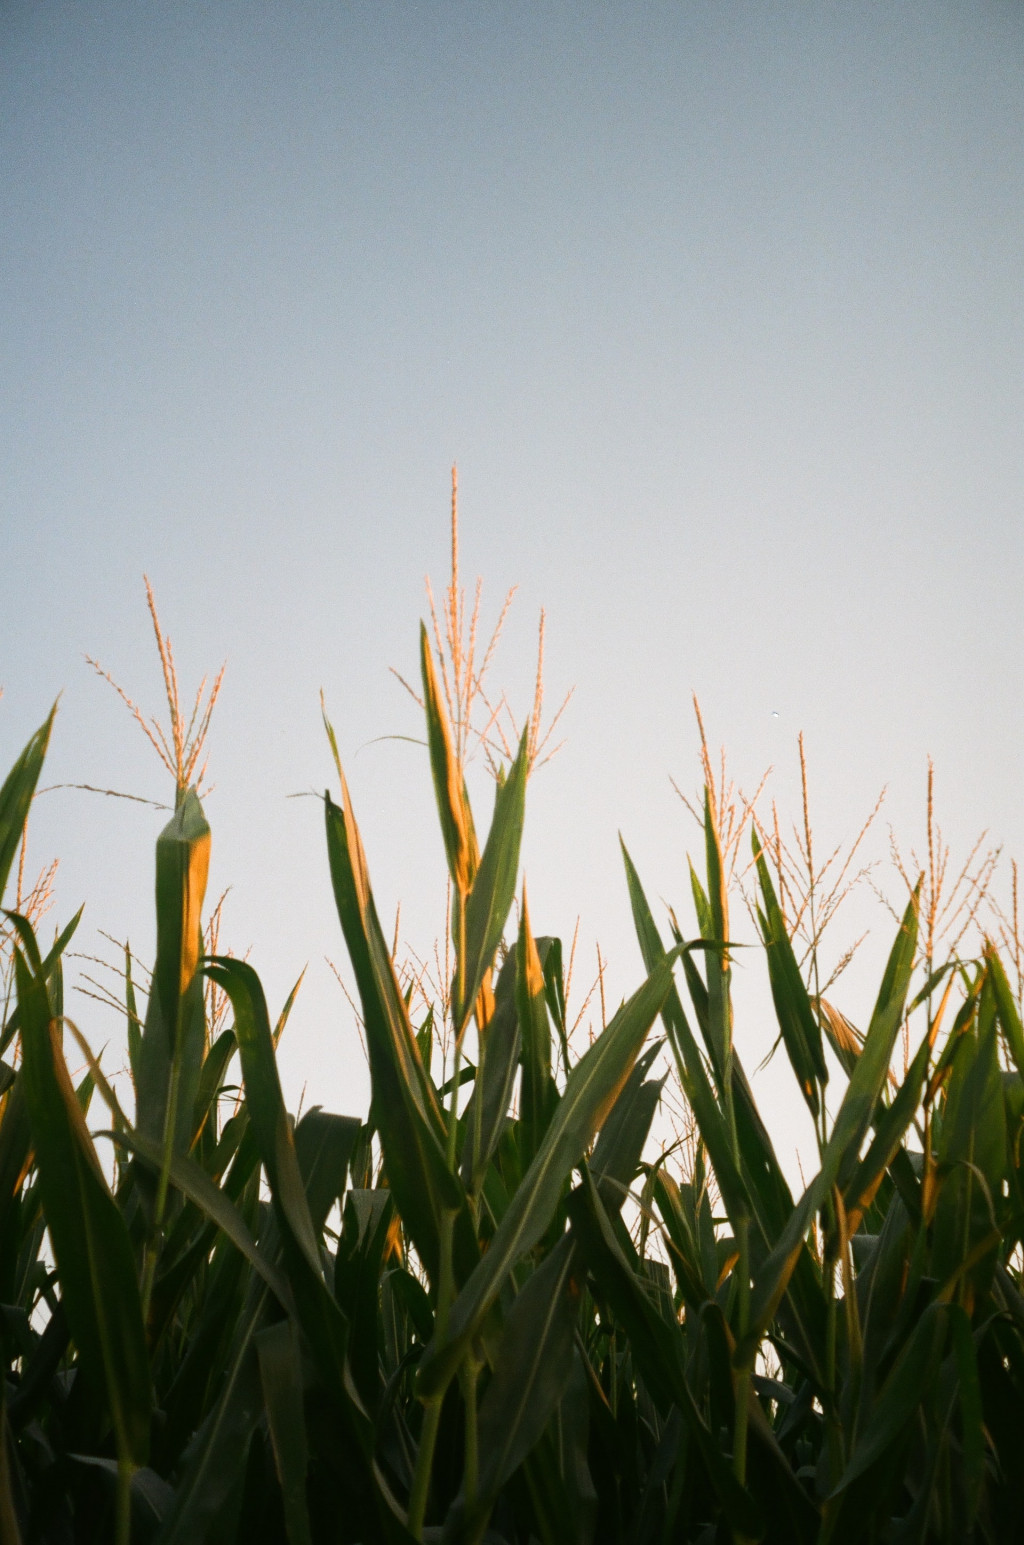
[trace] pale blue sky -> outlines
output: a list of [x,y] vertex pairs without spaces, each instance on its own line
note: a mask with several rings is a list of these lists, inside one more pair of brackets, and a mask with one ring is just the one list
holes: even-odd
[[[576,684],[564,751],[532,786],[525,857],[537,930],[569,934],[581,913],[581,982],[601,940],[613,997],[639,980],[615,838],[621,828],[653,893],[684,906],[690,827],[668,781],[697,782],[691,689],[747,788],[772,761],[780,796],[791,801],[796,731],[807,733],[822,841],[852,833],[886,781],[889,815],[908,841],[919,840],[926,754],[935,755],[945,825],[959,846],[982,827],[1024,856],[1021,802],[1024,12],[1016,3],[946,4],[107,4],[4,3],[0,7],[0,435],[0,516],[7,581],[0,619],[0,739],[8,763],[58,691],[64,693],[48,776],[167,797],[157,762],[82,656],[91,652],[148,706],[160,703],[140,575],[149,572],[186,681],[229,661],[212,737],[214,891],[231,883],[224,938],[252,956],[275,1006],[307,959],[312,966],[283,1061],[290,1094],[353,1110],[367,1090],[349,1013],[321,959],[344,954],[330,899],[317,804],[285,797],[331,777],[317,706],[321,685],[335,719],[384,914],[402,897],[409,941],[429,949],[444,897],[423,754],[380,735],[416,733],[415,715],[385,668],[414,671],[424,573],[445,579],[449,465],[459,461],[466,577],[482,572],[492,619],[507,585],[522,587],[495,672],[527,703],[536,612],[547,607],[549,698]],[[154,811],[64,792],[39,804],[32,853],[60,853],[59,916],[87,900],[87,923],[149,947]],[[79,1018],[96,1041],[118,1035],[113,1019],[82,1001]],[[753,1019],[738,1032],[754,1061],[768,1045]]]

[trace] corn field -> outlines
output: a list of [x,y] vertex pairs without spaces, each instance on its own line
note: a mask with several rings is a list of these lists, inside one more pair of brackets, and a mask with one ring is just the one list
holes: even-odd
[[[816,1133],[816,1170],[794,1195],[734,1045],[727,853],[737,848],[707,761],[699,852],[688,877],[698,931],[687,938],[671,912],[660,925],[625,849],[625,886],[647,975],[579,1055],[568,1032],[563,941],[533,935],[519,865],[528,776],[539,749],[537,714],[495,760],[494,812],[481,842],[467,795],[460,685],[478,680],[471,660],[456,661],[453,687],[423,629],[420,698],[449,880],[450,968],[442,1003],[419,1012],[380,920],[346,780],[323,798],[324,845],[369,1058],[373,1098],[365,1115],[286,1110],[274,1054],[292,1002],[273,1015],[253,965],[203,946],[210,836],[174,695],[166,761],[176,783],[175,813],[155,842],[156,953],[148,983],[127,951],[121,984],[133,1088],[120,1094],[64,1009],[63,964],[78,918],[45,945],[26,908],[5,913],[8,991],[0,1045],[0,1545],[202,1545],[400,1545],[413,1541],[561,1545],[1002,1541],[1018,1537],[1024,1505],[1024,1300],[1022,1296],[1024,1048],[1016,969],[1003,941],[984,940],[975,958],[937,958],[918,876],[912,874],[868,1024],[860,1031],[826,997],[799,937],[772,831],[748,821],[753,911],[776,1022],[758,1034],[781,1045]],[[52,713],[16,760],[0,792],[0,886],[11,878],[53,725]],[[650,1138],[667,1076],[678,1081],[692,1125],[692,1143],[656,1154]],[[438,1070],[442,1018],[450,1053]]]

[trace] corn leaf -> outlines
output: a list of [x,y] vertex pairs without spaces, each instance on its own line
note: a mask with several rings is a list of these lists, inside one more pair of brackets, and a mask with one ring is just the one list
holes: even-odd
[[898,1355],[878,1395],[865,1426],[848,1463],[831,1495],[837,1496],[900,1443],[924,1398],[936,1373],[945,1343],[948,1325],[948,1310],[944,1305],[933,1304],[924,1313]]
[[764,1529],[756,1501],[733,1475],[725,1455],[699,1412],[684,1372],[682,1336],[677,1322],[664,1319],[653,1304],[648,1285],[638,1277],[619,1247],[595,1188],[588,1177],[569,1199],[573,1232],[583,1255],[629,1339],[630,1349],[653,1399],[666,1414],[675,1406],[681,1413],[728,1519],[745,1539],[760,1539]]
[[426,627],[420,623],[421,665],[430,759],[436,799],[448,865],[457,897],[465,897],[472,887],[480,861],[477,840],[465,784],[452,741],[450,725],[444,699],[439,689]]
[[[39,964],[38,973],[50,986],[52,996],[56,985],[54,977],[65,949],[77,930],[84,911],[83,906],[59,934],[53,945]],[[19,1008],[16,1003],[0,1037],[0,1054],[4,1051],[20,1030],[21,1020]],[[51,1007],[56,1008],[56,1004],[52,1002]]]
[[[201,949],[201,913],[207,879],[212,834],[194,790],[188,791],[156,842],[157,947],[153,978],[136,1067],[137,1125],[143,1136],[162,1142],[168,1120],[173,1121],[174,1149],[185,1152],[190,1147],[205,1044],[205,1012],[198,966]],[[177,1088],[171,1073],[176,1068]]]
[[436,1094],[424,1068],[373,901],[362,845],[343,778],[343,805],[339,809],[328,796],[324,797],[329,861],[337,909],[356,978],[366,1030],[373,1094],[372,1119],[381,1137],[389,1185],[394,1192],[403,1220],[433,1281],[439,1272],[441,1221],[445,1210],[458,1211],[464,1204],[464,1193],[457,1178],[448,1171],[444,1149],[445,1131]]
[[844,1187],[844,1169],[848,1172],[847,1185],[858,1169],[861,1143],[876,1114],[878,1100],[885,1083],[894,1043],[903,1015],[916,944],[918,891],[914,894],[906,910],[889,957],[872,1018],[822,1158],[821,1169],[791,1213],[755,1277],[751,1306],[751,1332],[737,1349],[736,1358],[750,1357],[783,1295],[803,1249],[804,1236],[814,1214],[837,1181]]
[[[170,1182],[218,1227],[273,1291],[284,1309],[292,1312],[294,1304],[287,1280],[256,1243],[244,1219],[225,1191],[211,1180],[204,1169],[188,1155],[177,1154],[172,1157],[170,1168]],[[130,1130],[120,1130],[104,1134],[127,1151],[136,1155],[155,1173],[159,1173],[163,1156],[159,1145]]]
[[453,1012],[457,1028],[463,1026],[476,1000],[486,975],[491,969],[505,926],[515,893],[524,820],[526,784],[529,772],[528,734],[524,731],[516,758],[504,780],[497,785],[492,821],[481,859],[465,904],[465,954],[457,974],[456,985],[461,985],[462,996],[454,1001]]
[[281,1489],[288,1545],[313,1545],[306,1493],[306,1476],[309,1458],[303,1398],[303,1387],[299,1348],[293,1325],[287,1318],[258,1332],[255,1339],[265,1411],[278,1480]]
[[1017,1070],[1024,1078],[1024,1028],[1002,964],[992,944],[986,940],[985,957],[988,974],[994,991],[999,1022]]
[[821,1030],[815,1015],[793,950],[760,843],[755,828],[752,832],[753,849],[764,906],[759,912],[759,921],[766,948],[770,984],[778,1022],[789,1057],[802,1093],[815,1121],[820,1113],[819,1086],[828,1083],[828,1072],[823,1053]]
[[[38,974],[38,950],[31,949],[37,968],[35,972],[20,949],[14,955],[18,997],[22,1018],[22,1083],[29,1114],[45,1216],[56,1259],[64,1308],[86,1377],[105,1402],[115,1433],[119,1458],[132,1467],[146,1464],[149,1452],[151,1400],[150,1372],[134,1256],[124,1220],[107,1186],[64,1062],[58,1023],[52,1016],[45,980]],[[34,945],[27,925],[18,920],[22,942]]]
[[623,1006],[570,1073],[566,1086],[537,1154],[512,1199],[487,1250],[452,1307],[446,1339],[428,1348],[417,1376],[421,1394],[426,1398],[443,1390],[514,1265],[545,1234],[561,1196],[563,1184],[615,1102],[652,1023],[664,1003],[671,981],[671,962],[658,967],[638,991]]
[[505,1322],[492,1375],[479,1411],[478,1436],[480,1464],[476,1507],[468,1510],[470,1531],[486,1519],[499,1491],[540,1437],[562,1397],[572,1372],[575,1329],[580,1288],[574,1277],[575,1245],[567,1234],[520,1290]]
[[238,1456],[247,1454],[250,1441],[264,1407],[258,1361],[252,1338],[265,1316],[267,1288],[248,1300],[224,1371],[218,1398],[185,1451],[182,1476],[153,1545],[193,1545],[208,1538],[208,1530],[237,1483]]
[[520,1151],[524,1165],[529,1165],[538,1150],[557,1099],[551,1073],[551,1038],[547,1014],[547,990],[538,950],[530,929],[526,892],[524,886],[518,939],[515,954],[515,995],[520,1034],[522,1074],[520,1094]]
[[495,990],[495,1009],[485,1031],[481,1033],[480,1065],[464,1117],[469,1140],[464,1144],[460,1175],[468,1190],[478,1191],[487,1167],[501,1137],[509,1112],[520,1055],[520,1026],[516,1008],[517,958],[515,952],[509,952],[500,970]]
[[11,769],[0,790],[0,899],[4,892],[13,862],[23,835],[31,804],[47,750],[57,707],[56,702],[46,720],[30,739]]

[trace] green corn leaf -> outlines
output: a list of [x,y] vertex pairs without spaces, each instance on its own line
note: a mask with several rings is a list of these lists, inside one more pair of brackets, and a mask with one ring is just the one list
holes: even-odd
[[386,1262],[392,1256],[397,1224],[393,1195],[383,1187],[369,1191],[351,1190],[346,1193],[342,1237],[335,1264],[335,1294],[344,1307],[351,1325],[350,1358],[352,1375],[369,1409],[374,1409],[380,1393],[380,1346],[382,1333],[380,1307],[381,1278]]
[[994,947],[989,940],[985,943],[985,958],[988,974],[994,992],[999,1022],[1017,1070],[1024,1078],[1024,1028],[1002,964]]
[[289,1320],[283,1320],[258,1332],[255,1337],[264,1405],[278,1480],[281,1488],[288,1545],[313,1545],[306,1493],[306,1477],[309,1460],[303,1397],[303,1384],[299,1348],[294,1327]]
[[[736,1229],[742,1220],[753,1220],[757,1229],[751,1241],[755,1262],[767,1253],[792,1209],[792,1197],[738,1057],[731,1048],[727,1092],[722,1038],[712,1035],[709,994],[694,962],[694,951],[721,952],[722,946],[714,940],[694,941],[684,948],[677,928],[673,926],[694,1008],[718,1087],[713,1087],[674,986],[662,1014],[682,1084],[710,1156],[728,1216]],[[800,1324],[799,1334],[805,1356],[813,1344],[812,1325],[820,1315],[822,1301],[809,1259],[798,1259],[796,1291],[790,1312]],[[646,963],[665,953],[634,866],[623,848],[635,924]],[[701,899],[698,911],[702,927],[713,929],[712,909],[694,874],[695,892]],[[732,1106],[739,1147],[739,1164],[733,1149],[726,1097]]]
[[462,996],[453,1003],[455,1025],[461,1029],[468,1019],[487,972],[491,969],[505,926],[515,893],[525,810],[525,792],[529,771],[528,734],[524,731],[516,758],[504,781],[497,788],[491,825],[480,862],[465,904],[465,955],[457,974]]
[[665,1079],[647,1080],[646,1075],[664,1042],[659,1042],[647,1050],[634,1067],[613,1109],[604,1124],[590,1160],[590,1167],[606,1210],[619,1211],[640,1167],[641,1158],[661,1095]]
[[467,1189],[477,1192],[503,1132],[511,1102],[520,1055],[520,1027],[516,1007],[517,957],[511,950],[502,965],[496,984],[494,1013],[484,1032],[480,1068],[464,1118],[469,1140],[464,1144],[461,1168],[463,1182]]
[[[35,973],[20,950],[14,955],[18,997],[22,1020],[22,1084],[30,1118],[44,1212],[57,1263],[64,1308],[86,1378],[105,1401],[115,1433],[119,1458],[129,1468],[147,1464],[150,1434],[151,1380],[134,1256],[125,1224],[105,1181],[63,1058],[58,1023],[51,1015],[45,980]],[[28,924],[18,930],[24,939]]]
[[561,940],[553,937],[541,936],[536,942],[544,973],[548,1008],[557,1030],[564,1036],[566,1030],[566,1018],[565,991]]
[[124,950],[125,960],[125,1003],[127,1026],[127,1039],[133,1088],[137,1088],[138,1072],[141,1053],[142,1029],[142,1022],[138,1014],[136,995],[132,971],[132,959],[130,947],[126,941]]
[[919,1407],[926,1398],[941,1359],[949,1323],[947,1306],[932,1303],[925,1311],[895,1361],[880,1391],[844,1472],[831,1495],[837,1496],[901,1442]]
[[752,829],[752,844],[764,906],[763,912],[759,910],[759,920],[766,949],[770,984],[778,1022],[789,1057],[805,1100],[816,1122],[820,1112],[819,1088],[828,1082],[828,1072],[823,1053],[821,1032],[797,963],[756,830]]
[[202,1064],[195,1104],[193,1109],[190,1148],[194,1147],[220,1094],[228,1066],[237,1049],[237,1043],[233,1029],[225,1029],[217,1038],[209,1050]]
[[0,1302],[12,1303],[16,1296],[15,1282],[18,1271],[18,1260],[22,1243],[20,1221],[21,1182],[28,1165],[32,1144],[32,1133],[22,1076],[19,1072],[5,1096],[0,1112],[0,1228]]
[[[1007,1153],[1005,1107],[998,1058],[996,1001],[990,974],[986,971],[973,1024],[958,1035],[945,1099],[937,1157],[942,1181],[933,1222],[932,1270],[942,1281],[960,1273],[980,1242],[992,1234],[999,1236],[996,1202],[1001,1193]],[[994,1246],[973,1263],[968,1275],[975,1287],[987,1288],[995,1261]]]
[[9,773],[0,790],[0,898],[2,898],[14,859],[21,841],[29,811],[48,746],[57,707],[55,703],[47,719],[30,739]]
[[547,1006],[558,1037],[563,1069],[567,1071],[570,1063],[567,1036],[565,986],[561,940],[555,937],[540,936],[535,941],[544,974]]
[[882,1175],[892,1162],[907,1129],[915,1116],[928,1069],[931,1048],[926,1039],[919,1048],[895,1097],[889,1106],[879,1111],[874,1137],[847,1186],[844,1202],[851,1230],[855,1232],[863,1213],[870,1204]]
[[551,1039],[548,1021],[546,984],[538,950],[530,930],[529,915],[524,884],[519,934],[515,954],[515,997],[520,1033],[520,1051],[522,1070],[520,1097],[520,1152],[524,1165],[529,1165],[538,1150],[558,1096],[553,1089],[551,1063]]
[[299,1166],[292,1129],[284,1104],[265,999],[257,973],[247,962],[229,957],[212,957],[204,963],[203,971],[227,993],[234,1011],[236,1036],[242,1065],[247,1109],[268,1179],[283,1235],[292,1240],[315,1278],[322,1278],[320,1246],[312,1221]]
[[466,1509],[469,1536],[484,1523],[501,1488],[537,1442],[562,1397],[572,1373],[574,1340],[580,1288],[574,1277],[575,1253],[573,1241],[565,1235],[520,1291],[505,1321],[492,1374],[478,1417],[479,1476],[476,1508]]
[[751,1357],[788,1284],[803,1249],[805,1235],[812,1218],[837,1180],[844,1190],[858,1169],[862,1141],[876,1116],[879,1097],[883,1089],[906,1001],[917,938],[918,886],[906,910],[889,957],[871,1022],[822,1157],[822,1168],[803,1194],[756,1274],[751,1303],[751,1331],[737,1349],[736,1358]]
[[688,1306],[697,1309],[716,1293],[718,1285],[718,1266],[713,1232],[701,1226],[698,1208],[703,1203],[706,1212],[706,1198],[694,1199],[695,1185],[689,1181],[680,1185],[662,1164],[655,1171],[653,1191],[659,1217],[664,1225],[669,1259],[675,1271],[679,1288]]
[[573,1069],[538,1152],[515,1193],[488,1248],[452,1307],[446,1340],[429,1348],[419,1368],[418,1383],[423,1398],[442,1392],[514,1265],[546,1233],[562,1193],[562,1186],[614,1104],[654,1020],[663,1005],[671,983],[671,961],[664,962],[618,1012]]
[[977,1357],[969,1317],[960,1305],[951,1305],[948,1311],[957,1371],[961,1426],[962,1458],[964,1485],[968,1506],[968,1523],[973,1526],[978,1511],[984,1479],[986,1440],[984,1426],[984,1413]]
[[[711,1158],[726,1209],[734,1225],[739,1218],[750,1218],[752,1207],[746,1184],[735,1162],[727,1120],[717,1099],[674,983],[670,987],[662,1012],[662,1018],[675,1058],[680,1080]],[[629,854],[620,838],[634,922],[646,970],[650,973],[667,957],[637,872]],[[684,952],[682,958],[686,974],[696,973],[690,953]]]
[[208,1530],[236,1484],[239,1456],[245,1455],[263,1408],[259,1363],[252,1340],[266,1313],[266,1288],[248,1300],[224,1369],[218,1399],[198,1429],[183,1456],[182,1474],[153,1545],[193,1545],[208,1538]]
[[[131,1513],[133,1530],[148,1537],[155,1525],[159,1524],[173,1499],[173,1488],[159,1475],[148,1466],[135,1471],[131,1477]],[[101,1456],[78,1454],[72,1454],[71,1458],[104,1474],[110,1482],[116,1482],[119,1472],[117,1462]]]
[[314,1231],[319,1238],[333,1204],[344,1197],[348,1165],[363,1127],[359,1118],[324,1111],[318,1106],[304,1113],[295,1130],[295,1147]]
[[373,901],[362,845],[345,782],[342,776],[343,804],[340,808],[326,795],[325,812],[330,870],[338,912],[355,975],[363,1012],[373,1091],[372,1120],[380,1133],[389,1185],[394,1192],[402,1219],[430,1276],[436,1282],[439,1269],[441,1221],[445,1210],[456,1211],[465,1206],[465,1194],[457,1177],[448,1170],[445,1152],[445,1131],[436,1094],[424,1068]]
[[130,1125],[100,1065],[99,1059],[94,1055],[86,1039],[71,1020],[65,1017],[62,1026],[70,1032],[86,1059],[88,1066],[88,1082],[83,1081],[76,1094],[83,1116],[87,1117],[92,1094],[98,1089],[118,1128],[129,1129]]
[[172,1120],[175,1151],[186,1151],[192,1142],[194,1112],[205,1048],[205,1012],[198,966],[201,949],[201,912],[207,880],[211,839],[210,829],[195,791],[189,789],[156,842],[157,947],[153,978],[136,1066],[138,1129],[147,1137],[162,1142],[168,1121]]
[[908,904],[889,957],[862,1051],[840,1106],[827,1148],[828,1165],[836,1158],[847,1175],[839,1174],[842,1184],[854,1170],[858,1162],[860,1145],[876,1113],[877,1102],[885,1084],[896,1036],[903,1019],[916,946],[919,886]]
[[691,861],[688,861],[688,868],[694,905],[698,926],[701,936],[709,939],[715,937],[715,925],[709,898]]
[[[84,905],[59,934],[53,945],[38,966],[37,974],[50,985],[52,998],[56,985],[54,979],[59,967],[62,955],[75,933],[81,920],[84,910]],[[0,1036],[0,1055],[6,1049],[20,1029],[21,1022],[19,1009],[16,1004]],[[52,1002],[51,1007],[56,1008],[56,1004]]]
[[276,1051],[288,1022],[304,978],[306,968],[304,967],[287,997],[273,1029],[273,1044]]
[[422,676],[431,768],[448,865],[457,897],[462,898],[468,894],[474,882],[480,861],[476,835],[465,784],[452,741],[450,726],[444,699],[439,689],[426,627],[421,623],[420,639]]
[[[294,1304],[287,1280],[278,1268],[258,1246],[241,1214],[228,1196],[189,1155],[172,1156],[170,1171],[170,1182],[218,1227],[273,1291],[284,1309],[293,1312]],[[161,1147],[137,1132],[122,1130],[103,1134],[121,1147],[140,1158],[154,1173],[159,1173],[163,1157]]]
[[720,952],[708,958],[706,965],[708,997],[708,1025],[709,1045],[715,1065],[723,1071],[730,1066],[732,1053],[732,1013],[730,993],[731,974],[726,946],[728,939],[728,915],[727,888],[720,848],[716,811],[710,789],[705,786],[704,797],[705,848],[711,930],[702,929],[703,936],[717,945]]
[[314,1226],[290,1121],[284,1105],[264,993],[256,971],[244,961],[226,957],[212,957],[203,964],[204,972],[224,989],[232,1004],[250,1122],[269,1183],[275,1215],[284,1245],[284,1259],[295,1300],[297,1317],[321,1366],[322,1374],[340,1403],[351,1433],[360,1443],[366,1439],[367,1418],[359,1403],[351,1398],[346,1381],[347,1319],[325,1282],[319,1236]]
[[684,1371],[682,1334],[676,1319],[666,1320],[657,1310],[647,1283],[637,1275],[621,1249],[589,1175],[569,1200],[570,1220],[580,1250],[628,1338],[631,1354],[653,1399],[666,1414],[674,1408],[680,1411],[727,1517],[743,1539],[760,1540],[764,1529],[754,1497],[734,1478],[727,1459],[697,1408]]

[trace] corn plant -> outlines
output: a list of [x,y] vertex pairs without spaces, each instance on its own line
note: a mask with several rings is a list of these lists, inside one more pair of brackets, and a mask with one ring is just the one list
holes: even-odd
[[[583,1054],[572,1056],[560,939],[534,935],[519,860],[535,721],[499,756],[491,823],[481,842],[464,779],[465,736],[423,630],[420,697],[450,891],[449,1059],[436,1071],[434,1012],[417,1019],[381,927],[357,821],[339,760],[339,794],[323,797],[327,861],[364,1027],[373,1094],[366,1117],[311,1109],[296,1121],[285,1108],[275,1055],[295,994],[273,1018],[254,967],[203,946],[203,916],[211,835],[191,773],[182,715],[168,745],[175,811],[156,843],[157,952],[143,1008],[138,964],[126,950],[122,985],[133,1098],[123,1100],[63,1006],[62,964],[77,918],[45,949],[28,918],[9,913],[15,993],[3,1024],[0,1078],[0,1541],[303,1544],[445,1540],[466,1545],[719,1541],[995,1541],[1015,1536],[1022,1500],[1014,1456],[1024,1414],[1024,1302],[1020,1288],[1024,1203],[1018,1154],[1024,1113],[1024,1027],[995,946],[973,961],[919,962],[919,891],[910,893],[863,1035],[805,979],[755,826],[756,916],[776,1024],[817,1139],[817,1173],[794,1196],[736,1050],[731,992],[733,954],[719,805],[706,779],[701,874],[690,870],[697,933],[661,935],[628,852],[625,882],[647,975]],[[9,878],[52,730],[51,714],[0,788],[0,885]],[[692,1165],[650,1146],[663,1086],[656,1058],[667,1048],[700,1136]],[[899,1078],[891,1070],[902,1033],[916,1049]],[[83,1059],[88,1071],[76,1088],[67,1068]],[[226,995],[223,1023],[206,986]]]

